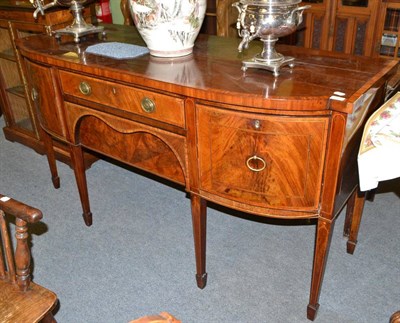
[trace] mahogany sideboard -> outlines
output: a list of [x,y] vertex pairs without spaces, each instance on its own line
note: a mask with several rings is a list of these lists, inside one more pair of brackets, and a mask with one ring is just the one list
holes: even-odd
[[[51,140],[55,138],[64,142],[70,147],[73,167],[80,195],[85,223],[91,226],[92,220],[82,155],[83,147],[182,185],[190,195],[195,248],[197,285],[203,289],[206,284],[206,208],[209,201],[250,214],[287,220],[310,219],[316,222],[316,235],[310,297],[306,316],[313,321],[319,306],[318,301],[332,233],[336,217],[347,203],[345,233],[348,237],[348,253],[354,251],[364,197],[359,191],[356,159],[363,126],[367,117],[383,102],[387,80],[395,73],[397,62],[380,58],[370,58],[281,45],[278,49],[282,53],[296,58],[293,70],[283,68],[278,78],[268,71],[255,69],[241,70],[241,60],[260,52],[261,44],[253,43],[244,55],[237,52],[238,39],[199,35],[192,55],[174,59],[152,57],[148,54],[130,59],[118,59],[85,53],[88,46],[104,41],[92,35],[78,45],[66,37],[59,41],[51,37],[43,35],[19,40],[18,46],[27,66],[31,95],[41,125],[48,136],[47,147],[53,180],[57,184],[57,172],[52,154]],[[108,40],[143,44],[133,27],[108,25]]]

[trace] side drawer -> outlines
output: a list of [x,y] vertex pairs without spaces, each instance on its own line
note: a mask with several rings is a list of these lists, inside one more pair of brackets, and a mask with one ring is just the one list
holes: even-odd
[[299,211],[312,211],[318,209],[325,155],[329,117],[303,117],[264,115],[236,112],[198,105],[197,112],[198,146],[201,190],[235,202],[266,208],[281,209]]
[[184,128],[185,127],[184,104],[184,100],[180,98],[152,92],[123,85],[95,79],[81,75],[63,71],[60,71],[60,76],[62,87],[64,93],[72,96],[108,106],[137,114]]

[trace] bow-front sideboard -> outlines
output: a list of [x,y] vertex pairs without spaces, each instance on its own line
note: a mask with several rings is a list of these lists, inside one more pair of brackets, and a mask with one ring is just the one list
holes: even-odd
[[[51,147],[53,139],[61,140],[69,146],[83,209],[84,222],[90,226],[92,222],[82,154],[83,147],[182,185],[190,195],[196,258],[196,279],[200,289],[206,286],[206,208],[209,201],[250,214],[287,220],[311,219],[317,225],[310,296],[307,312],[308,319],[315,319],[322,281],[335,219],[347,203],[345,233],[348,237],[348,252],[353,253],[364,199],[357,189],[358,181],[356,158],[365,119],[384,101],[386,82],[395,72],[397,62],[286,46],[277,47],[280,52],[296,58],[294,69],[282,68],[279,78],[264,70],[250,69],[241,71],[241,60],[259,52],[261,47],[255,43],[243,55],[237,52],[238,39],[199,35],[192,55],[175,59],[152,57],[148,54],[129,59],[118,59],[85,53],[88,46],[105,41],[91,35],[78,44],[67,38],[60,41],[44,35],[19,40],[18,45],[28,71],[31,96],[41,125],[48,136],[47,149],[53,180],[57,187],[57,173]],[[107,40],[143,44],[133,28],[109,25]]]

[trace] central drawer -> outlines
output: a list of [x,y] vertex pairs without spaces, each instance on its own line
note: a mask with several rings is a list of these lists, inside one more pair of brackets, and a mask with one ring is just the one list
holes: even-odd
[[184,101],[182,98],[167,95],[144,90],[132,87],[100,80],[85,76],[63,71],[59,72],[64,94],[119,109],[137,114],[170,124],[185,128]]

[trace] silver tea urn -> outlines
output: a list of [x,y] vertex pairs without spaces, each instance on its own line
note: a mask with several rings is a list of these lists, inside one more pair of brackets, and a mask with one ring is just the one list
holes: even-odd
[[233,4],[238,10],[237,29],[242,40],[238,48],[239,52],[246,48],[253,39],[258,38],[263,42],[263,48],[262,52],[251,59],[243,61],[242,70],[245,71],[249,68],[261,68],[273,72],[274,76],[278,76],[280,68],[287,65],[291,68],[294,66],[294,57],[286,57],[279,53],[275,49],[275,44],[279,37],[287,36],[295,31],[302,22],[303,18],[303,11],[311,7],[308,5],[299,7],[300,0],[242,0]]
[[36,21],[39,13],[43,15],[45,10],[51,8],[55,6],[67,6],[69,7],[74,19],[71,25],[65,28],[57,30],[54,33],[56,38],[60,38],[62,34],[69,35],[73,35],[76,43],[80,43],[80,37],[87,35],[92,34],[102,33],[103,37],[105,37],[104,26],[96,26],[86,22],[83,15],[84,4],[94,1],[92,0],[54,0],[51,2],[46,2],[43,0],[30,0],[33,6],[36,10],[34,11],[33,16]]

